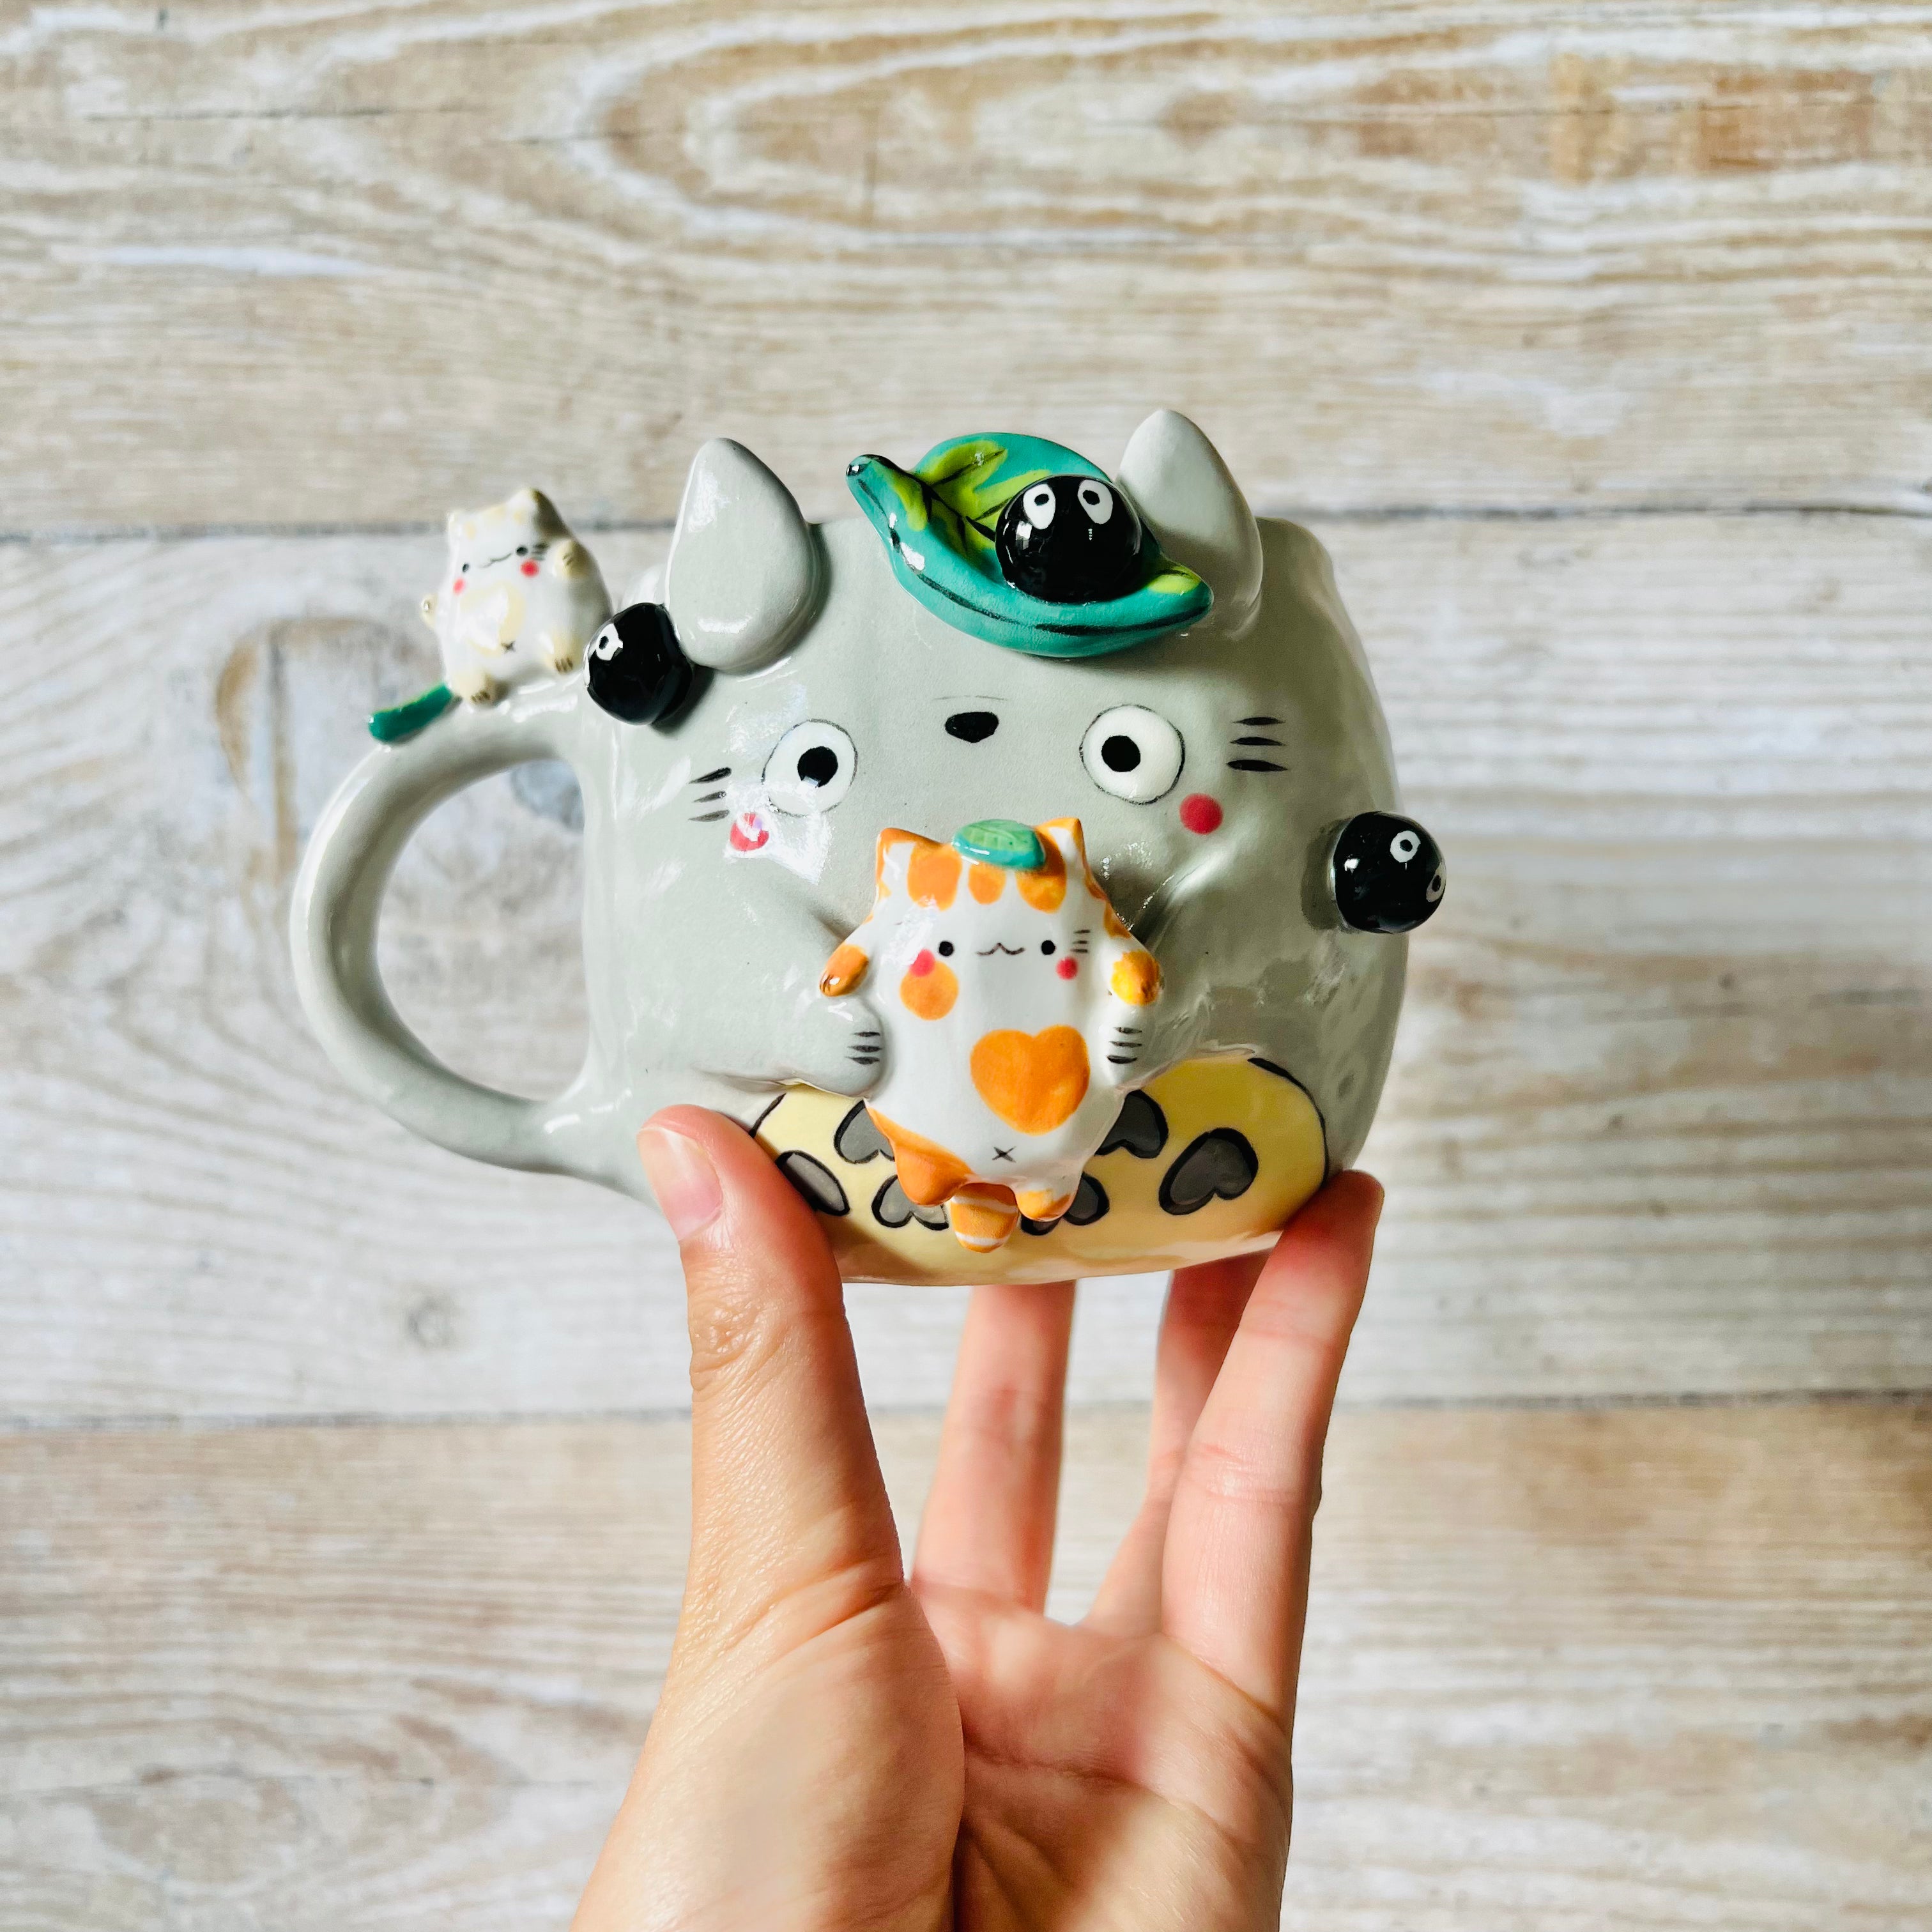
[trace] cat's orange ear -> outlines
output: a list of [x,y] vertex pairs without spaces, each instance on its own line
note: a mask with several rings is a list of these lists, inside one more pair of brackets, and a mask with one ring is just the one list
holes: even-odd
[[[951,908],[957,893],[962,869],[961,856],[951,847],[903,829],[890,827],[879,835],[875,874],[878,898],[885,898],[898,884],[915,902],[943,910]],[[903,867],[896,862],[896,855],[903,849],[906,854]]]
[[1034,828],[1042,836],[1042,844],[1057,844],[1070,850],[1070,856],[1076,855],[1083,869],[1089,866],[1082,824],[1076,816],[1047,821]]
[[920,836],[898,827],[886,827],[878,834],[875,856],[875,892],[879,900],[889,896],[892,890],[888,873],[896,871],[902,884],[904,870],[892,866],[894,856],[902,848],[915,847],[921,842]]
[[1015,874],[1018,891],[1026,903],[1039,912],[1050,914],[1058,910],[1066,896],[1068,873],[1067,858],[1062,847],[1070,841],[1084,867],[1084,849],[1079,845],[1080,830],[1078,820],[1061,820],[1036,826],[1043,859],[1038,867]]

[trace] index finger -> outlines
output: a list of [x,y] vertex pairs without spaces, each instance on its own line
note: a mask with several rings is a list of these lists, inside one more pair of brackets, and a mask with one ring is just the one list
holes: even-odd
[[686,1282],[692,1351],[693,1534],[687,1598],[709,1618],[739,1628],[786,1598],[830,1584],[822,1612],[836,1622],[839,1588],[865,1593],[902,1580],[900,1549],[868,1426],[836,1264],[814,1213],[743,1130],[717,1114],[679,1106],[656,1114],[639,1136],[640,1156],[680,1242]]

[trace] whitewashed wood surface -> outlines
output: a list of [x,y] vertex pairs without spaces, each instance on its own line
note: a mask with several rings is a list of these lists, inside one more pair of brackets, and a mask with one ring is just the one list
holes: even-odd
[[[1382,682],[1411,804],[1449,849],[1450,899],[1414,946],[1411,1000],[1370,1164],[1391,1192],[1321,1522],[1288,1924],[1362,1932],[1904,1932],[1932,1913],[1932,5],[1925,0],[1382,0],[1357,7],[1124,0],[699,2],[0,4],[0,1932],[327,1932],[561,1924],[649,1715],[682,1564],[682,1329],[668,1245],[650,1216],[574,1184],[486,1172],[413,1142],[341,1090],[299,1022],[281,935],[296,855],[373,703],[427,681],[416,598],[439,566],[441,512],[534,480],[553,490],[621,580],[658,556],[691,450],[714,433],[750,442],[821,515],[843,511],[842,463],[991,423],[1042,430],[1108,462],[1150,406],[1196,414],[1265,510],[1302,517],[1329,545]],[[582,1016],[568,790],[535,769],[439,813],[405,861],[382,950],[404,1011],[459,1066],[538,1089],[573,1064]],[[1158,1282],[1083,1290],[1060,1602],[1076,1606],[1131,1502]],[[953,1294],[862,1288],[851,1305],[896,1496],[915,1514],[961,1307]]]
[[867,448],[918,450],[962,421],[1028,425],[1099,454],[1119,446],[1150,398],[1220,422],[1237,472],[1267,502],[1306,505],[1932,504],[1932,8],[1922,1],[1384,0],[1368,5],[1142,0],[535,1],[529,5],[109,4],[0,9],[2,385],[15,448],[5,523],[29,529],[416,521],[542,476],[571,478],[579,514],[668,515],[694,442],[719,429],[762,442],[818,512],[843,500],[836,460]]
[[[1774,1405],[1670,1411],[1355,1413],[1342,1419],[1328,1460],[1298,1738],[1298,1814],[1286,1922],[1297,1932],[1541,1932],[1568,1925],[1656,1932],[1906,1932],[1932,1917],[1925,1751],[1932,1725],[1932,1409],[1923,1405]],[[513,1932],[563,1924],[626,1776],[668,1655],[686,1535],[685,1430],[669,1421],[40,1434],[0,1442],[0,1512],[32,1556],[0,1580],[0,1660],[17,1687],[0,1706],[0,1924],[38,1928]],[[1144,1425],[1135,1414],[1089,1409],[1072,1419],[1054,1606],[1081,1609],[1132,1507]],[[937,1430],[928,1418],[891,1417],[880,1426],[886,1471],[909,1528],[928,1475]]]

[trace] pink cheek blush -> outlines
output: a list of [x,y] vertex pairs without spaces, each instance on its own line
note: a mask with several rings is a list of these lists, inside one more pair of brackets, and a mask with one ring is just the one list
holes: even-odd
[[1179,808],[1179,815],[1184,827],[1191,832],[1204,836],[1217,830],[1223,822],[1224,812],[1216,800],[1206,794],[1193,794],[1184,799]]
[[458,596],[461,595],[465,587],[465,580],[460,578],[452,583],[452,594]]
[[520,566],[522,574],[527,577],[532,577],[538,574],[538,566],[534,560],[526,560]]
[[1076,976],[1078,969],[1077,962],[1071,957],[1065,957],[1058,961],[1055,969],[1059,976],[1064,980],[1070,980]]
[[913,976],[924,977],[932,971],[936,963],[935,956],[928,950],[922,950],[910,962],[909,971]]

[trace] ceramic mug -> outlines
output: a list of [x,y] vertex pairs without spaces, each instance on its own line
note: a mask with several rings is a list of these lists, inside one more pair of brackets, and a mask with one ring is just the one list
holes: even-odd
[[[783,484],[736,444],[707,444],[694,462],[664,574],[662,602],[632,604],[586,640],[545,632],[537,673],[472,674],[464,703],[443,686],[397,713],[324,812],[298,878],[291,927],[299,994],[326,1052],[350,1082],[409,1129],[458,1153],[503,1166],[574,1175],[649,1200],[634,1136],[652,1112],[674,1101],[717,1107],[748,1126],[821,1215],[847,1277],[904,1282],[1054,1279],[1174,1266],[1260,1246],[1365,1138],[1386,1072],[1403,986],[1406,938],[1442,898],[1441,854],[1400,807],[1374,684],[1319,544],[1293,524],[1256,518],[1204,436],[1166,411],[1142,425],[1112,477],[1072,452],[1028,436],[954,438],[909,470],[868,456],[847,470],[862,516],[809,525]],[[389,872],[416,826],[455,790],[526,760],[566,761],[583,792],[588,1042],[578,1077],[551,1099],[527,1101],[465,1079],[439,1062],[400,1021],[376,971],[376,930]],[[1097,1137],[1048,1212],[1019,1213],[982,1249],[907,1158],[916,1136],[868,1104],[916,1047],[944,1087],[954,1062],[921,1028],[940,951],[976,1035],[960,1041],[955,1118],[985,1101],[989,1149],[957,1190],[962,1204],[1006,1156],[998,1129],[1072,1080]],[[452,574],[428,614],[466,610],[465,638],[528,666],[506,610],[537,608],[545,571],[568,573],[580,627],[604,614],[600,578],[544,499],[520,549],[491,515],[452,520]],[[1078,921],[1042,938],[1026,882],[1073,849],[1050,828],[1077,820],[1094,931],[1150,959],[1138,1005],[1079,982]],[[890,838],[934,851],[913,918],[860,980],[830,966],[886,907]],[[1013,1000],[998,1059],[1005,1087],[986,1084],[984,1021]],[[529,596],[488,590],[490,569],[526,573]],[[1102,1024],[1132,1044],[1130,1064],[1110,1069]],[[1063,1034],[1087,1025],[1086,1072]]]

